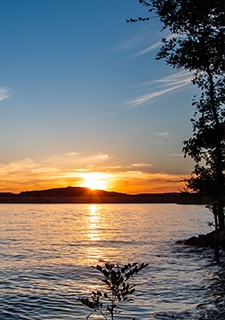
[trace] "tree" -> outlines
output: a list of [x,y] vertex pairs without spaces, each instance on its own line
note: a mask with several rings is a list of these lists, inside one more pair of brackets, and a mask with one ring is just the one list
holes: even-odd
[[193,127],[193,137],[186,141],[184,141],[184,146],[183,150],[185,155],[192,157],[196,163],[191,178],[187,180],[187,186],[194,191],[198,192],[203,197],[207,203],[214,216],[215,226],[215,259],[219,262],[219,234],[224,231],[224,218],[225,196],[225,179],[224,175],[225,165],[225,123],[224,118],[225,114],[223,106],[224,102],[224,91],[221,77],[216,77],[210,71],[205,74],[207,75],[199,75],[196,79],[197,85],[203,90],[199,101],[194,101],[193,103],[197,110],[194,119],[192,119]]
[[[169,29],[171,36],[167,39],[162,39],[163,44],[157,56],[157,59],[165,59],[166,63],[176,68],[183,68],[193,73],[192,83],[200,89],[201,93],[199,98],[195,97],[193,101],[193,106],[197,109],[192,120],[193,136],[184,142],[183,152],[185,157],[189,156],[195,161],[195,166],[190,178],[186,180],[188,188],[202,196],[207,203],[214,215],[216,234],[225,230],[224,214],[225,204],[225,111],[224,107],[225,101],[225,91],[224,87],[225,79],[225,56],[224,45],[225,17],[225,5],[224,0],[151,0],[147,1],[139,0],[140,3],[148,8],[149,13],[155,12],[159,17],[163,25],[163,29]],[[128,22],[145,21],[150,21],[152,16],[148,17],[128,20]],[[218,251],[216,254],[218,260]]]
[[[183,68],[193,73],[192,83],[199,88],[201,93],[199,98],[195,97],[193,101],[193,105],[196,111],[192,120],[193,136],[184,142],[183,152],[185,157],[189,156],[195,161],[195,166],[190,178],[186,180],[188,188],[195,192],[199,193],[207,203],[214,215],[216,231],[225,231],[224,217],[225,201],[225,111],[224,107],[225,99],[225,91],[224,87],[225,79],[225,54],[224,45],[225,17],[225,4],[224,0],[151,0],[147,1],[139,0],[141,4],[147,7],[149,14],[156,13],[163,24],[163,29],[167,29],[171,32],[171,36],[167,39],[162,39],[162,46],[157,56],[157,59],[165,59],[166,63],[175,68]],[[128,22],[151,20],[151,16],[144,18],[132,19],[133,21],[128,20]]]

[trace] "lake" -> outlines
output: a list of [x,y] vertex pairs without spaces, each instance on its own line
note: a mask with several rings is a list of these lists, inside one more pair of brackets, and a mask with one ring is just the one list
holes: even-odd
[[[116,319],[200,319],[203,311],[215,308],[214,301],[215,297],[211,293],[211,286],[221,268],[213,263],[213,251],[194,248],[176,244],[176,240],[211,231],[208,222],[213,220],[210,212],[203,206],[167,204],[27,204],[0,204],[0,211],[1,222],[0,231],[0,319],[6,320],[11,319],[41,320],[46,319],[63,320],[85,319],[89,312],[78,300],[79,297],[88,295],[92,290],[101,288],[101,283],[98,279],[100,274],[91,266],[107,261],[123,264],[137,262],[149,263],[148,267],[142,270],[133,280],[136,285],[136,290],[133,301],[123,303]],[[101,319],[92,315],[89,319]]]

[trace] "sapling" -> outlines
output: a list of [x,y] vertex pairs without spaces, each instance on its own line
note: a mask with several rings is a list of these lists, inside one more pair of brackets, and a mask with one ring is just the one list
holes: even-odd
[[[83,304],[92,309],[90,313],[86,318],[87,319],[94,313],[99,313],[103,318],[107,320],[109,319],[113,320],[116,312],[115,308],[122,302],[133,300],[129,297],[135,292],[135,285],[131,285],[129,282],[129,279],[136,274],[141,270],[149,264],[141,263],[142,264],[137,263],[122,265],[107,262],[102,266],[98,265],[94,267],[97,270],[102,273],[103,277],[99,279],[105,284],[106,292],[98,290],[92,292],[91,297],[82,297],[78,300]],[[107,317],[108,314],[110,318]]]

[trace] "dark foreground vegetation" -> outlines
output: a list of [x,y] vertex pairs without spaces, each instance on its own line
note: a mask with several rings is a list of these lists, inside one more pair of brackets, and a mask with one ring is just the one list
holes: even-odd
[[135,292],[135,284],[130,284],[129,280],[139,272],[143,269],[149,265],[141,262],[141,264],[137,263],[122,265],[107,262],[102,266],[98,265],[94,268],[100,272],[102,276],[100,280],[104,285],[103,291],[102,289],[92,291],[91,296],[89,297],[82,297],[78,299],[81,303],[88,307],[91,311],[86,318],[87,319],[94,313],[100,314],[105,320],[111,319],[111,320],[115,319],[115,316],[118,305],[124,302],[133,300],[129,297]]
[[191,204],[201,204],[201,202],[197,196],[193,194],[183,193],[174,193],[140,194],[132,195],[123,193],[113,192],[109,192],[101,190],[92,190],[87,188],[79,187],[69,187],[65,188],[60,188],[37,191],[28,191],[22,192],[18,194],[10,193],[0,193],[0,203],[168,203]]

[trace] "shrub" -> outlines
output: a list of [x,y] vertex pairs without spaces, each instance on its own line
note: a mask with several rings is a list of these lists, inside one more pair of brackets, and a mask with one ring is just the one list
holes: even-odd
[[106,292],[98,291],[100,290],[93,291],[90,297],[83,297],[79,298],[80,302],[88,307],[92,310],[86,318],[87,319],[94,313],[100,313],[104,319],[108,319],[107,314],[109,315],[112,320],[114,319],[115,309],[121,302],[133,300],[129,297],[135,292],[135,285],[131,285],[128,280],[148,265],[149,264],[141,263],[142,264],[137,263],[122,265],[107,262],[102,266],[98,265],[93,267],[101,273],[103,277],[99,279],[104,283],[106,288]]

